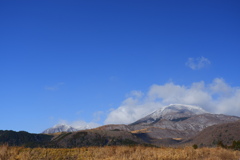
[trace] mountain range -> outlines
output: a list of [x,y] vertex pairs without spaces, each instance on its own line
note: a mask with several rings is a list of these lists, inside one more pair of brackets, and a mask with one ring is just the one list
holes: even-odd
[[[217,140],[220,140],[227,144],[234,140],[240,140],[239,132],[240,128],[238,127],[232,127],[240,124],[240,117],[218,114],[211,114],[199,107],[190,105],[172,104],[171,105],[163,107],[144,117],[128,125],[120,124],[116,125],[106,125],[91,129],[87,128],[82,128],[80,131],[77,129],[67,125],[57,125],[44,131],[43,134],[36,135],[30,134],[31,135],[25,134],[21,136],[27,136],[28,138],[27,145],[32,143],[36,146],[43,145],[46,147],[69,147],[92,146],[119,145],[130,145],[137,144],[148,145],[163,146],[189,144],[195,143],[204,146],[209,146],[216,145]],[[4,138],[1,137],[3,136],[10,138],[13,132],[5,131],[0,131],[0,143],[2,143]],[[44,144],[39,140],[38,136],[43,137],[45,134]],[[15,137],[20,134],[19,132],[14,132]],[[14,142],[10,143],[14,145]],[[24,142],[20,143],[24,145]]]

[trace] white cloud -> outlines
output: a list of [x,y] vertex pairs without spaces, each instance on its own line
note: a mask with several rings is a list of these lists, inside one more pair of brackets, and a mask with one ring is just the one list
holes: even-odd
[[217,78],[216,78],[210,86],[210,88],[213,93],[221,95],[224,94],[224,96],[231,95],[231,93],[235,91],[236,90],[233,90],[231,86],[230,86],[226,83],[225,82],[223,79]]
[[234,115],[240,116],[240,88],[231,86],[227,84],[224,80],[220,78],[215,78],[211,84],[206,84],[203,81],[199,82],[192,83],[191,86],[177,85],[173,83],[167,83],[163,85],[152,85],[146,95],[139,91],[132,91],[128,96],[122,103],[122,105],[115,109],[111,110],[105,121],[105,124],[117,124],[122,123],[124,124],[131,123],[156,110],[166,105],[177,103],[180,104],[186,104],[195,105],[199,106],[208,111],[214,113],[218,113]]
[[192,70],[196,70],[201,69],[205,67],[206,67],[212,63],[206,58],[204,57],[199,57],[197,58],[188,58],[188,62],[187,60],[186,65],[192,69]]

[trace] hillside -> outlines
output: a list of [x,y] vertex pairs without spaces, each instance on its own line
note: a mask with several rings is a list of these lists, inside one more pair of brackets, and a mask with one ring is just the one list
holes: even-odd
[[16,131],[6,130],[7,131],[0,130],[0,145],[3,144],[7,144],[11,146],[17,146],[34,147],[41,147],[46,146],[46,145],[53,137],[52,135],[38,134],[32,134],[24,131],[14,132]]
[[231,145],[234,140],[239,142],[240,138],[240,121],[236,121],[236,122],[227,123],[223,124],[215,125],[209,127],[205,129],[193,138],[189,140],[189,143],[196,144],[200,146],[216,146],[219,141],[223,141],[221,142],[225,145]]
[[65,133],[63,133],[55,137],[51,142],[51,146],[56,147],[62,147],[67,148],[89,146],[103,146],[122,145],[127,145],[146,144],[143,140],[139,138],[135,135],[129,132],[123,131],[113,131],[97,130],[93,129],[91,130],[87,130],[75,132]]

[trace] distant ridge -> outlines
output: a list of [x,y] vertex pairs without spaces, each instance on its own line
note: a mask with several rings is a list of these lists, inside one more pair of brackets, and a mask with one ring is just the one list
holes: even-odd
[[66,124],[59,124],[57,125],[56,125],[43,131],[42,133],[45,134],[51,134],[61,132],[73,132],[83,130],[95,128],[89,125],[78,126],[78,128],[76,128]]
[[46,134],[50,134],[60,132],[71,132],[78,131],[78,129],[77,129],[65,124],[60,124],[56,125],[43,131],[42,133]]

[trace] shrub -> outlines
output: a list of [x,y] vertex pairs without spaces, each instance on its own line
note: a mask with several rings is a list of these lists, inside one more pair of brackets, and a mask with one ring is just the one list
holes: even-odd
[[195,149],[199,148],[198,147],[197,143],[196,145],[195,143],[192,147]]
[[233,145],[229,147],[236,150],[240,150],[240,141],[233,141],[232,144]]
[[222,141],[218,141],[217,146],[219,147],[226,148],[226,147],[223,143]]

